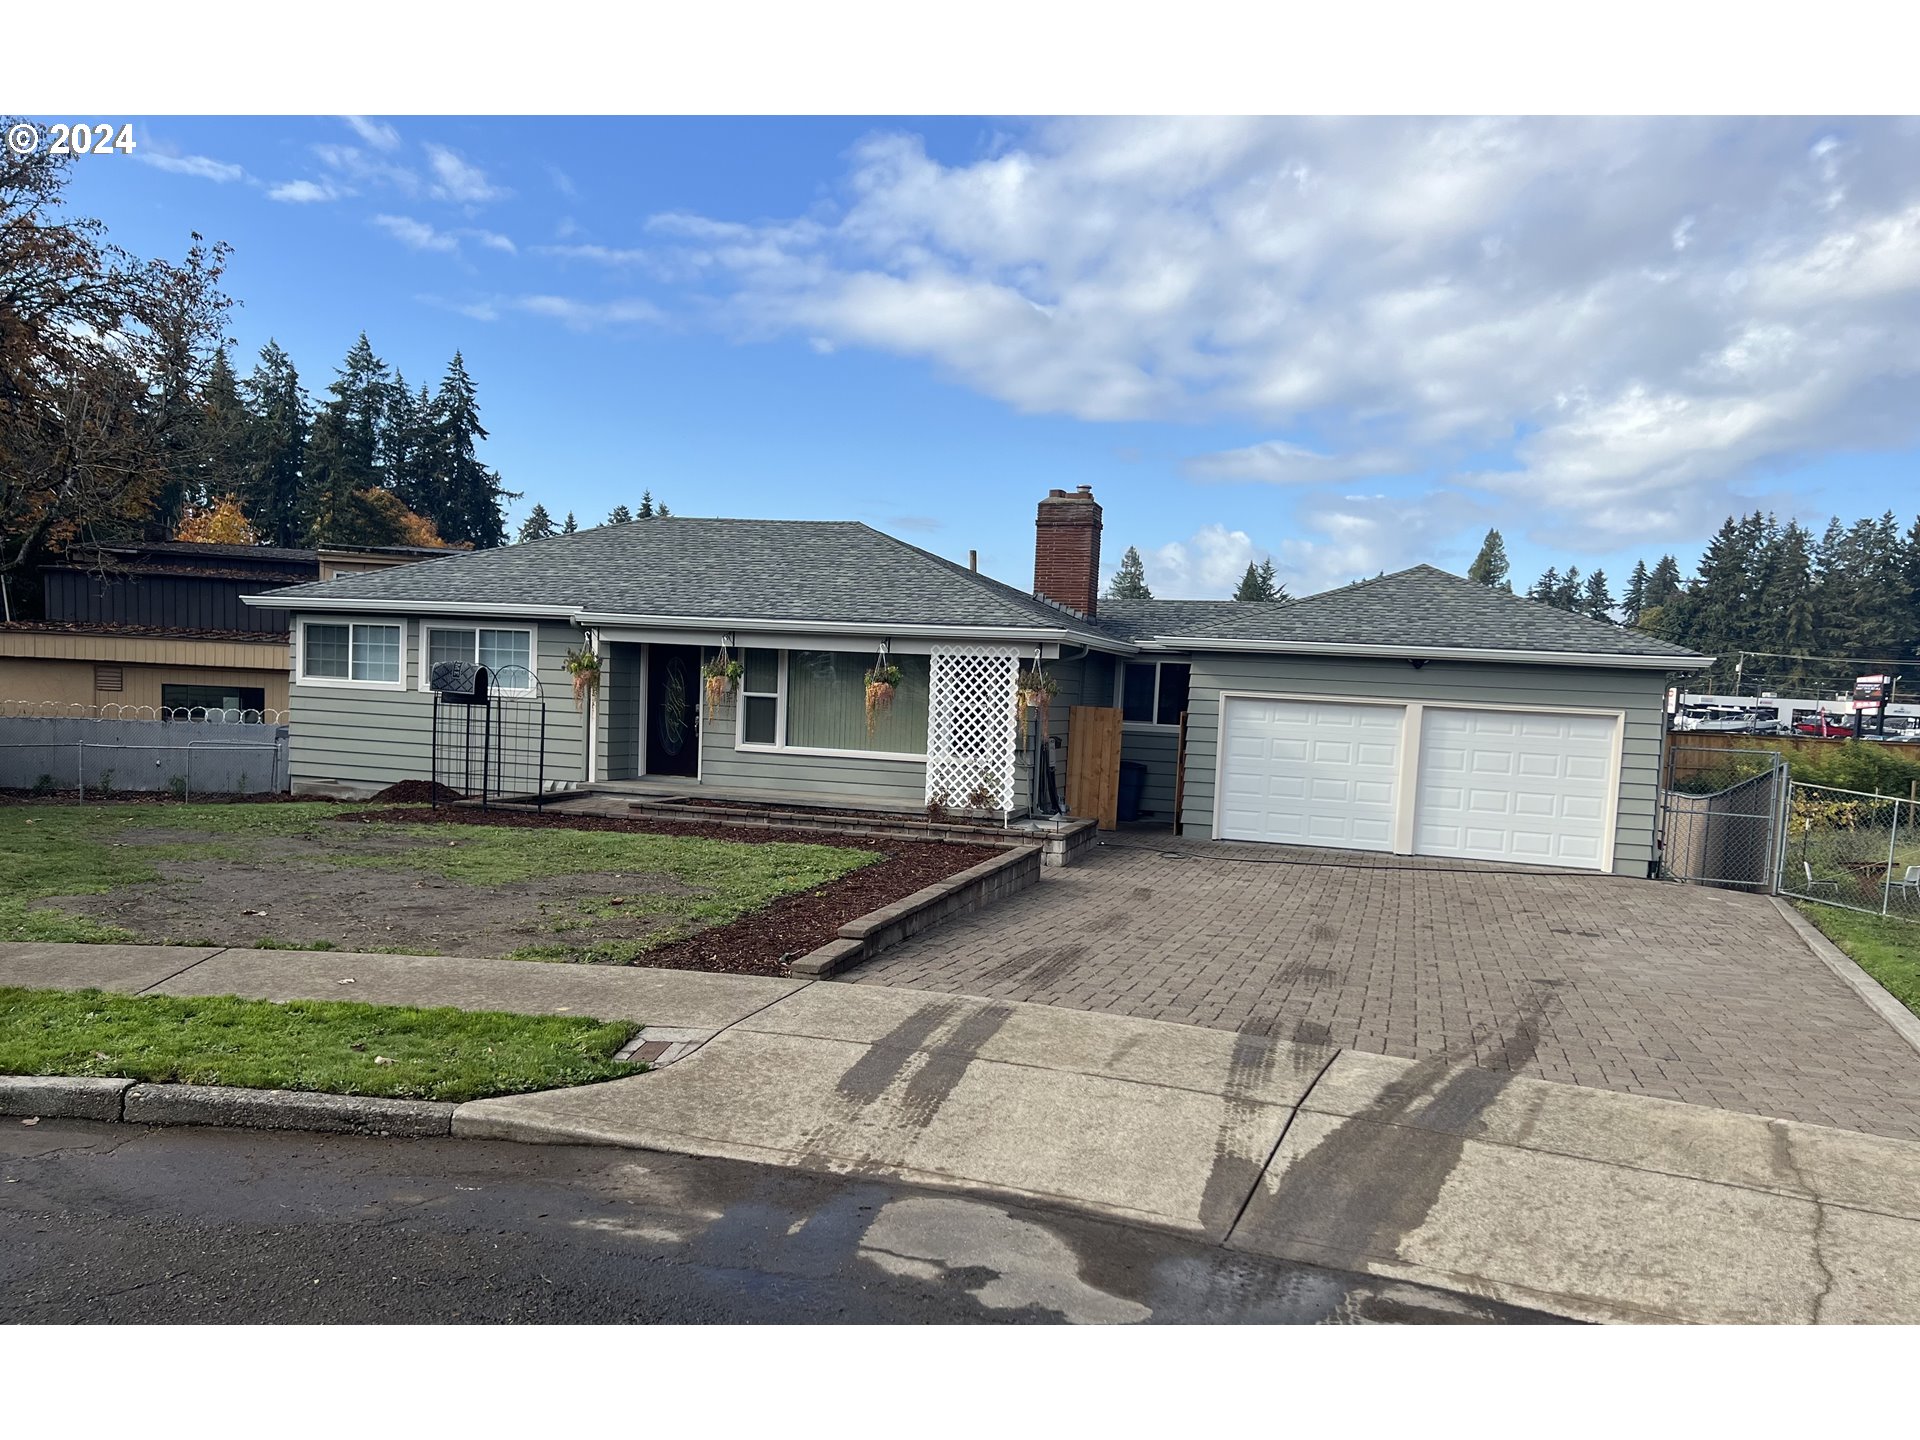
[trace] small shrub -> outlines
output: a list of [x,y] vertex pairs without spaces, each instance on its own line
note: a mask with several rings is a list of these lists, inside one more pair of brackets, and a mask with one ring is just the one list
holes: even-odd
[[36,781],[32,788],[34,794],[43,796],[53,794],[56,788],[55,782],[51,774],[42,774]]
[[168,783],[168,789],[175,799],[185,800],[187,793],[187,783],[184,776],[177,775],[170,777]]

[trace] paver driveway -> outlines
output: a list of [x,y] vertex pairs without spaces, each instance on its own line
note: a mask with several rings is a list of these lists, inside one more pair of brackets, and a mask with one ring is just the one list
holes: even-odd
[[1031,890],[967,919],[949,923],[850,972],[844,979],[1102,1010],[1415,1058],[1440,1056],[1549,1079],[1920,1140],[1920,1056],[1822,964],[1766,898],[1603,876],[1126,836]]

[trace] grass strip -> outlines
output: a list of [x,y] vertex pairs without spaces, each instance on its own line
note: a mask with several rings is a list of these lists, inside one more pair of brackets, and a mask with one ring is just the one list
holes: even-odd
[[113,1077],[147,1081],[312,1091],[347,1095],[458,1101],[577,1085],[637,1074],[643,1067],[612,1059],[640,1028],[628,1022],[327,1001],[272,1002],[226,997],[127,996],[94,990],[62,991],[0,987],[0,1074]]
[[1920,923],[1868,914],[1815,903],[1801,903],[1797,907],[1803,915],[1908,1009],[1920,1015]]

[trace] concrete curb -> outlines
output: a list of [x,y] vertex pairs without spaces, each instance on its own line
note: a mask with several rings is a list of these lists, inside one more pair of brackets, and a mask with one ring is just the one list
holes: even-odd
[[121,1118],[128,1123],[156,1125],[197,1125],[380,1135],[414,1138],[451,1135],[454,1103],[347,1096],[321,1093],[190,1085],[136,1084],[124,1096]]
[[120,1120],[124,1094],[137,1082],[115,1078],[15,1076],[0,1076],[0,1116],[62,1118],[112,1122]]
[[833,975],[898,944],[952,916],[978,910],[993,901],[1036,885],[1041,879],[1042,848],[1025,844],[842,925],[837,939],[793,961],[788,969],[793,976],[817,978]]
[[1920,1054],[1920,1018],[1915,1015],[1784,899],[1774,896],[1772,901],[1810,950],[1839,978],[1849,986],[1916,1051]]
[[0,1116],[59,1118],[150,1125],[198,1125],[424,1138],[450,1136],[455,1103],[232,1087],[143,1083],[123,1078],[0,1076]]

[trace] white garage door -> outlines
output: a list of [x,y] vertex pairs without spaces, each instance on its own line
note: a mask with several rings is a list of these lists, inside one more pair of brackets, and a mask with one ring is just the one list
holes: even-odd
[[1393,849],[1403,711],[1399,707],[1291,700],[1229,699],[1224,702],[1221,783],[1221,832],[1222,838],[1384,851]]
[[1616,721],[1613,717],[1427,707],[1422,719],[1415,814],[1415,853],[1597,869],[1611,868],[1602,846],[1607,830]]

